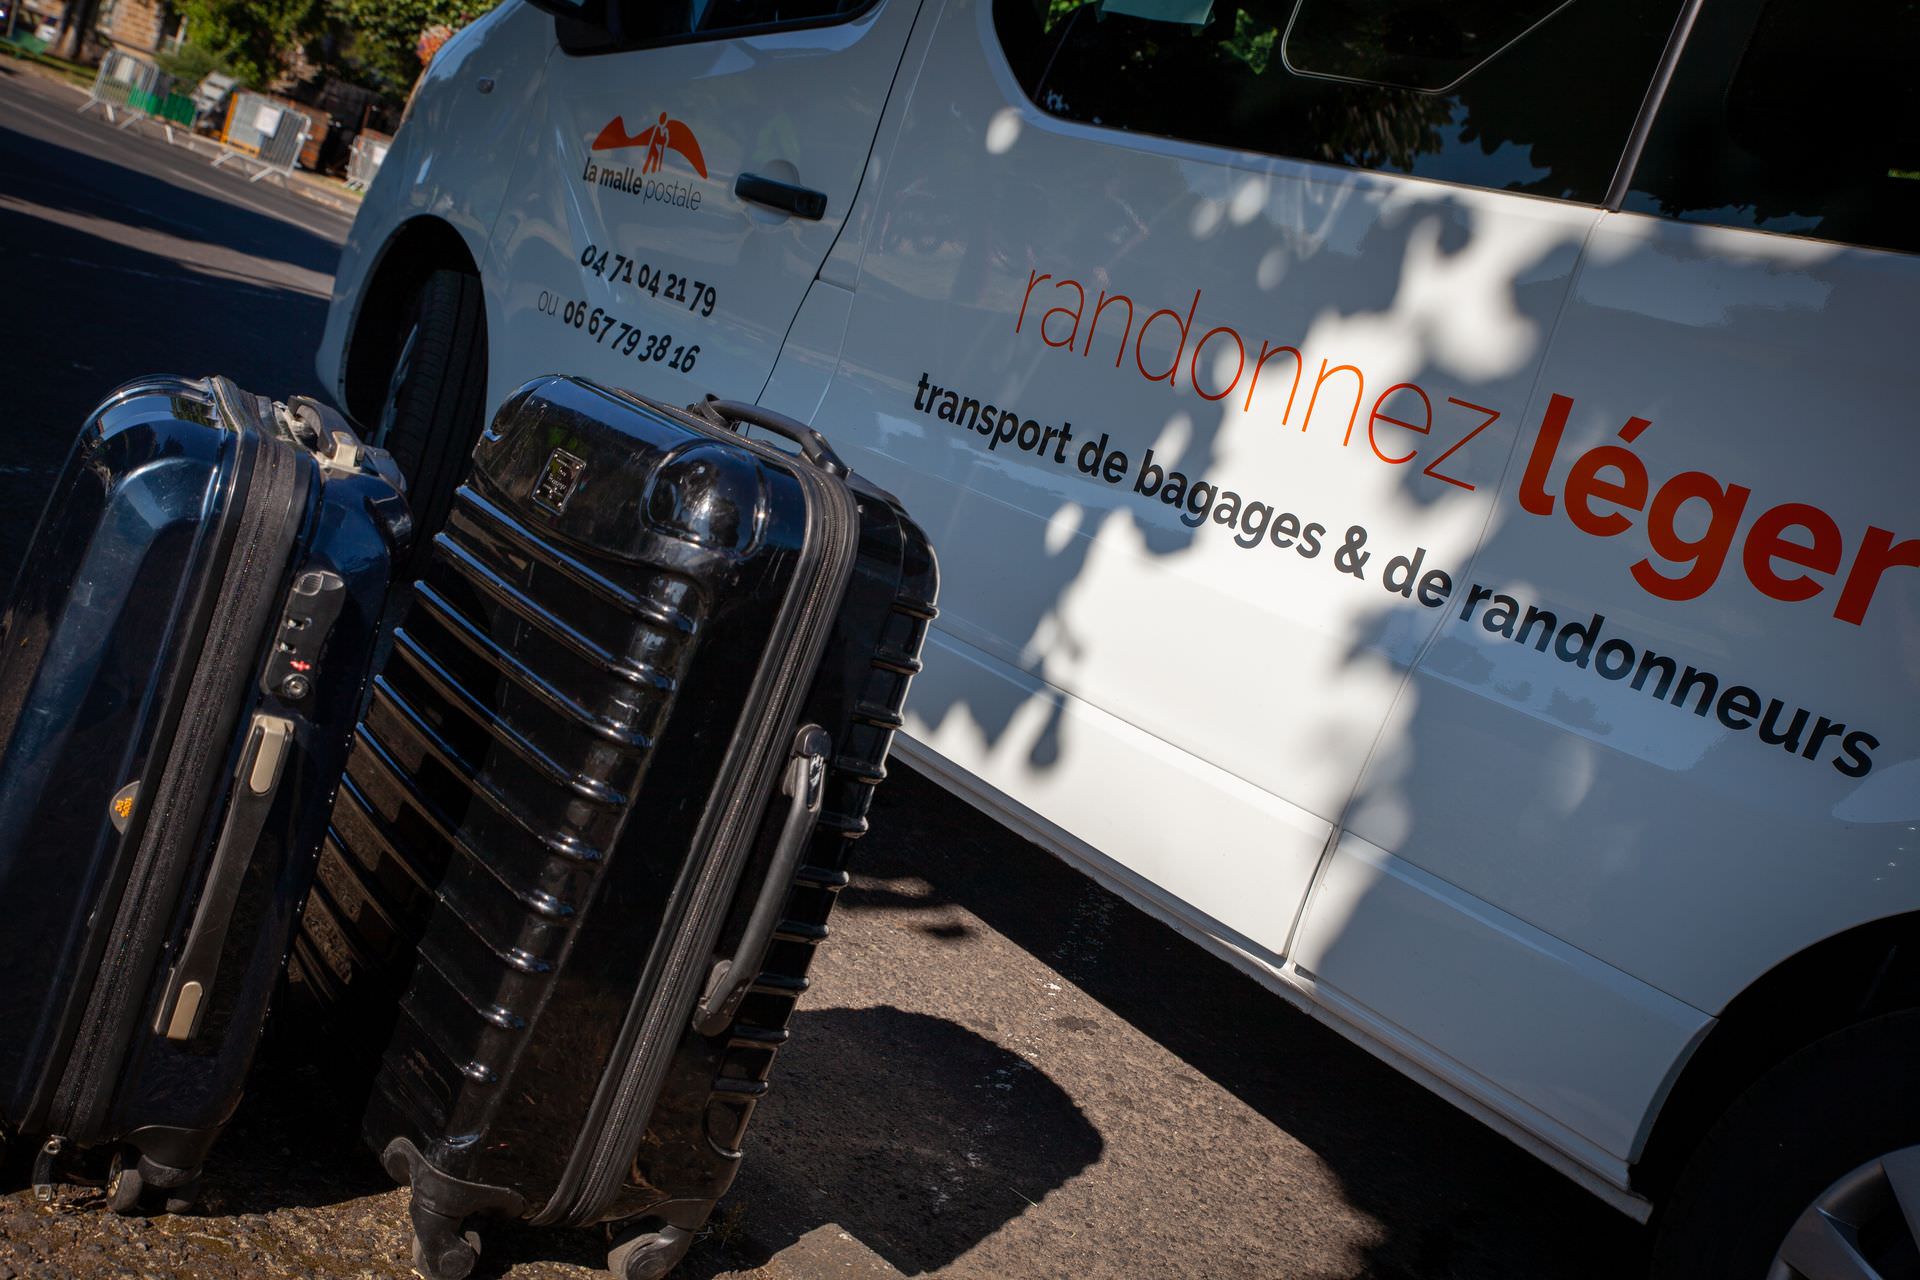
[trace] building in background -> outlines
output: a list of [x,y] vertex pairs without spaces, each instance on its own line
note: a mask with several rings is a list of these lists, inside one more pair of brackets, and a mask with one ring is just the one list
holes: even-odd
[[184,21],[170,13],[164,0],[105,0],[100,9],[95,33],[113,46],[131,51],[148,53],[177,46],[183,35]]

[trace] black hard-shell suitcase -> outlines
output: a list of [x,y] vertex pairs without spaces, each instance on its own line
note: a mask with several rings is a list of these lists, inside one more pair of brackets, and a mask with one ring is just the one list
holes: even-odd
[[337,415],[307,400],[275,405],[219,379],[156,378],[121,387],[90,416],[61,471],[0,623],[0,963],[0,1126],[38,1145],[33,1179],[43,1199],[63,1173],[108,1173],[112,1208],[185,1202],[208,1150],[234,1108],[305,897],[369,669],[392,557],[411,532],[398,474],[383,453],[362,447]]
[[[348,770],[289,974],[329,1012],[335,1040],[384,1043],[364,1130],[392,1176],[411,1183],[416,1267],[438,1280],[464,1275],[475,1259],[462,1220],[483,1212],[550,1224],[628,1223],[608,1265],[625,1277],[660,1276],[678,1260],[734,1175],[742,1134],[769,1072],[885,761],[935,602],[936,564],[924,535],[891,497],[852,477],[816,432],[751,406],[715,402],[687,413],[557,377],[528,384],[507,401],[484,437],[374,691]],[[800,454],[739,436],[749,422],[799,442]]]

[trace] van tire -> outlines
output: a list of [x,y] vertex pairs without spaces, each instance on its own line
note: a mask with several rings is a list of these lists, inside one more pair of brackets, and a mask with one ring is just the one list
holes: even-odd
[[406,479],[415,538],[400,580],[410,582],[427,563],[433,534],[445,524],[455,488],[465,477],[483,422],[486,370],[482,289],[479,278],[456,270],[438,270],[429,275],[414,295],[402,328],[372,441],[390,452]]
[[[1904,1010],[1851,1026],[1805,1048],[1772,1069],[1735,1101],[1701,1144],[1683,1170],[1656,1226],[1651,1273],[1655,1280],[1765,1280],[1772,1275],[1802,1273],[1771,1270],[1790,1230],[1845,1177],[1882,1157],[1920,1145],[1920,1010]],[[1894,1247],[1911,1250],[1916,1245],[1910,1235]]]

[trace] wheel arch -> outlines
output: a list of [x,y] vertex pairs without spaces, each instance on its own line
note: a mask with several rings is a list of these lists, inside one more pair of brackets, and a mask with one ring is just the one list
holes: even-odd
[[1681,1071],[1660,1110],[1630,1180],[1634,1189],[1659,1204],[1672,1188],[1690,1154],[1729,1106],[1771,1068],[1823,1037],[1873,1017],[1920,1006],[1920,912],[1909,912],[1863,924],[1822,940],[1780,962],[1732,999]]
[[[449,222],[431,215],[419,215],[399,225],[383,245],[360,296],[343,353],[341,384],[347,412],[357,421],[366,425],[376,421],[397,354],[410,298],[436,270],[455,270],[479,279],[480,270],[464,238]],[[486,342],[484,309],[481,316],[481,341]]]

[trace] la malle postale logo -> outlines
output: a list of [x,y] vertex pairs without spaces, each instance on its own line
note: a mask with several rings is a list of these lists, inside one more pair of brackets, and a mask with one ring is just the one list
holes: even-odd
[[[662,111],[655,122],[637,133],[628,132],[622,116],[614,116],[592,141],[582,178],[587,183],[691,211],[698,208],[704,192],[691,181],[678,181],[668,176],[652,177],[664,169],[669,151],[676,155],[703,180],[708,174],[704,156],[692,128]],[[624,151],[641,148],[641,164],[614,164],[600,153]]]

